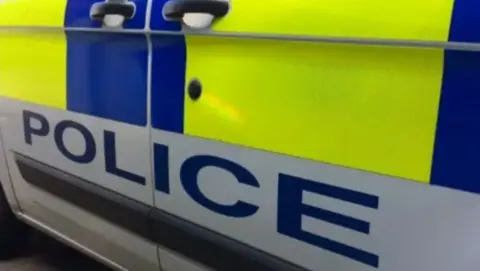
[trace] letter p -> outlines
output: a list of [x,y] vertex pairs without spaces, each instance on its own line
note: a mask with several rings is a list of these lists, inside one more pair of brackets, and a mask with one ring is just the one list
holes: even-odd
[[23,110],[23,121],[24,139],[27,144],[32,145],[32,135],[42,136],[46,136],[49,132],[49,124],[47,119],[43,115],[27,110]]

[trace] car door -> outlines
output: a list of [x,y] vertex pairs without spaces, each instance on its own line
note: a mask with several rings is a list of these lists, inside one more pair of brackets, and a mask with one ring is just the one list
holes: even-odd
[[422,270],[470,270],[479,264],[475,254],[479,243],[470,237],[478,234],[480,201],[478,183],[463,172],[476,176],[478,128],[474,119],[478,110],[478,59],[478,32],[472,29],[479,21],[472,11],[478,9],[478,2],[469,0],[385,1],[287,1],[257,1],[251,0],[167,2],[157,0],[152,7],[152,140],[154,145],[155,189],[154,237],[160,245],[162,264],[174,254],[220,270]]
[[149,134],[147,112],[147,87],[148,43],[144,31],[148,2],[144,0],[127,1],[56,0],[52,1],[9,1],[0,3],[1,23],[2,27],[0,47],[0,73],[1,115],[6,119],[1,125],[11,178],[25,219],[61,235],[82,250],[120,269],[139,270],[158,270],[157,246],[147,240],[148,230],[146,215],[149,207],[153,205],[152,184],[150,175]]

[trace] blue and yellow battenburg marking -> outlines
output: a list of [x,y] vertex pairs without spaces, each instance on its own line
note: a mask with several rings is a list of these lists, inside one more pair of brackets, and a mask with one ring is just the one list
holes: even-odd
[[[101,23],[89,19],[90,6],[97,0],[67,0],[25,1],[0,1],[0,26],[28,26],[57,27],[57,29],[47,30],[2,32],[1,38],[0,66],[1,82],[0,91],[2,95],[44,105],[137,125],[146,125],[147,121],[146,103],[147,99],[147,70],[148,48],[146,37],[139,35],[124,36],[126,35],[62,31],[63,27],[99,28]],[[125,27],[129,29],[144,29],[147,0],[135,1],[136,11],[135,18],[126,22]]]
[[[442,161],[448,161],[448,155],[435,155],[436,162],[432,162],[434,146],[439,150],[446,148],[441,138],[435,141],[441,91],[450,93],[448,83],[443,81],[455,67],[449,67],[453,52],[435,49],[364,46],[226,38],[188,36],[183,40],[179,38],[163,39],[159,37],[154,40],[153,71],[168,71],[168,64],[159,60],[166,59],[166,49],[179,52],[186,50],[186,83],[193,78],[200,79],[205,90],[201,100],[194,102],[189,100],[182,91],[170,91],[185,85],[167,79],[168,75],[152,78],[152,103],[163,100],[165,107],[153,107],[153,127],[207,138],[400,177],[420,182],[479,192],[480,188],[466,187],[461,182],[473,184],[467,175],[459,182],[452,174],[436,173],[442,169],[452,172],[447,165],[437,166]],[[343,37],[437,41],[479,41],[476,39],[454,38],[461,33],[470,33],[476,19],[471,15],[459,14],[475,9],[476,2],[471,0],[414,1],[333,1],[327,0],[303,1],[281,0],[272,5],[267,1],[233,1],[231,13],[215,25],[213,30],[219,32],[257,33]],[[161,21],[152,21],[151,28],[155,30],[179,30],[180,26]],[[156,1],[152,10],[153,14],[161,13],[162,1]],[[165,108],[184,115],[175,119],[169,118]],[[183,63],[184,56],[169,56],[176,63]],[[448,144],[452,149],[463,141],[457,140]],[[175,66],[175,70],[182,71],[182,67]]]
[[[476,119],[480,114],[480,96],[474,91],[480,87],[480,53],[446,51],[439,49],[346,45],[239,38],[165,36],[155,35],[152,39],[152,66],[151,121],[154,128],[177,132],[324,162],[480,193],[476,168],[480,161],[480,129]],[[146,36],[59,31],[5,32],[0,33],[0,93],[4,96],[140,126],[147,125],[147,80],[148,46]],[[480,6],[475,0],[342,1],[326,0],[303,1],[279,0],[273,5],[267,1],[245,0],[233,0],[230,14],[215,25],[213,31],[365,38],[479,42],[480,38],[475,29],[480,23],[474,13]],[[88,17],[90,7],[96,0],[57,0],[41,1],[26,0],[0,2],[0,26],[101,27]],[[180,23],[163,21],[161,10],[166,0],[153,0],[150,27],[154,30],[181,31]],[[205,89],[202,98],[194,103],[185,96],[185,84],[194,77],[200,79]],[[124,26],[130,29],[141,29],[145,27],[147,0],[136,0],[137,10],[135,17]]]

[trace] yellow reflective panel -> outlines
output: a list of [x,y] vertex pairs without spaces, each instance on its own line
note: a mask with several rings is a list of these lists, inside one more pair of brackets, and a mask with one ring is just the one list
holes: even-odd
[[0,26],[38,26],[63,27],[64,23],[64,16],[67,3],[67,0],[0,0]]
[[423,49],[330,44],[191,36],[187,38],[187,81],[197,77],[203,85],[203,96],[195,102],[186,97],[185,121],[184,128],[186,134],[203,137],[329,163],[407,178],[422,182],[428,182],[443,69],[443,51],[439,49]]
[[408,39],[447,41],[448,37],[450,21],[454,0],[405,0],[399,1],[377,0],[287,0],[264,1],[254,0],[230,0],[232,6],[229,14],[214,27],[214,31],[243,32],[281,34],[312,35],[327,36]]
[[0,31],[0,96],[4,96],[30,102],[62,109],[66,109],[66,66],[67,62],[66,53],[66,40],[62,28],[57,31],[36,31],[28,32]]
[[[0,95],[44,105],[60,108],[66,108],[66,40],[63,32],[64,18],[67,0],[0,0],[0,27],[4,27],[0,30]],[[53,31],[43,31],[33,28],[38,26],[47,27],[59,27]],[[14,26],[22,26],[33,27],[29,31],[9,29]]]

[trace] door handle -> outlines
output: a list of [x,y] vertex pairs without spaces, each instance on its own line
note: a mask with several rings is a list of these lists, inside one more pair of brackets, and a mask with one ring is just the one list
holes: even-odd
[[184,15],[191,13],[204,14],[208,14],[217,19],[223,17],[228,13],[229,9],[229,2],[225,0],[170,0],[164,5],[163,10],[163,14],[166,19],[174,20],[178,20],[182,19]]
[[105,17],[109,15],[113,15],[122,16],[125,20],[133,18],[135,11],[135,4],[131,2],[126,1],[118,2],[114,2],[110,0],[106,0],[108,1],[95,3],[91,6],[90,13],[90,17],[94,20],[98,20],[102,21]]

